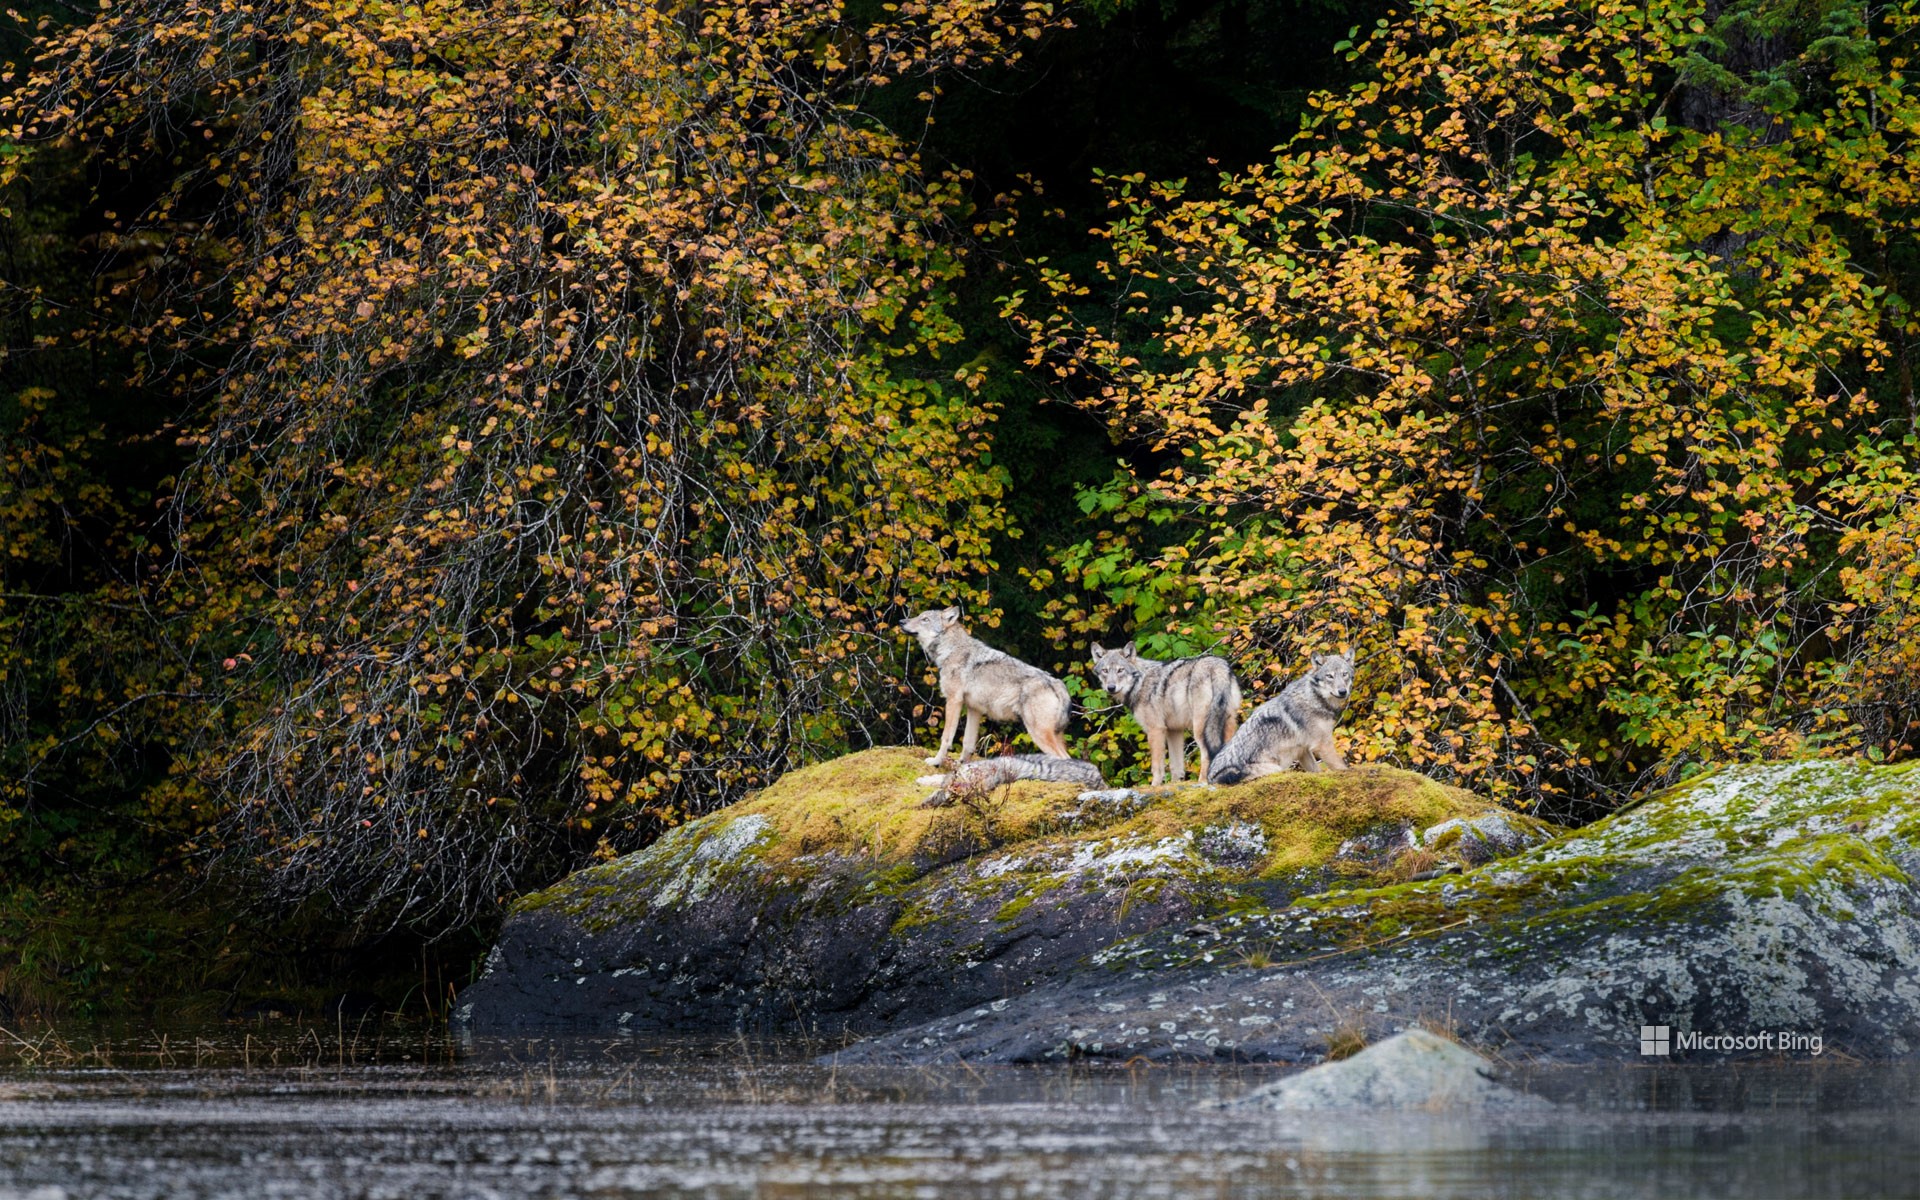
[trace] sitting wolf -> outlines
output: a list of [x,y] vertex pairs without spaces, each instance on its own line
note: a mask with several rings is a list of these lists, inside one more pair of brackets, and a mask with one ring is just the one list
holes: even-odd
[[999,721],[1020,720],[1036,745],[1047,755],[1071,758],[1063,736],[1070,717],[1070,698],[1062,681],[975,639],[959,624],[959,608],[926,611],[901,622],[900,628],[915,635],[938,668],[941,692],[946,701],[945,727],[939,752],[926,761],[935,766],[945,765],[963,709],[968,719],[959,761],[964,762],[974,754],[981,718]]
[[1219,784],[1236,783],[1300,766],[1307,770],[1319,770],[1314,760],[1341,770],[1348,766],[1335,747],[1332,736],[1338,718],[1349,698],[1354,666],[1348,653],[1326,656],[1312,655],[1312,671],[1288,684],[1279,695],[1259,706],[1213,761],[1205,780]]
[[1077,783],[1091,789],[1104,788],[1105,782],[1097,766],[1089,761],[1045,755],[1028,754],[979,759],[959,765],[948,775],[921,777],[921,784],[939,784],[939,788],[922,803],[921,807],[942,807],[951,804],[963,794],[983,794],[1010,783],[1024,780]]
[[1232,736],[1237,728],[1242,695],[1229,662],[1219,656],[1204,656],[1165,661],[1142,658],[1132,645],[1110,651],[1096,644],[1090,648],[1095,674],[1102,687],[1129,708],[1147,735],[1150,752],[1150,786],[1160,784],[1170,771],[1172,782],[1184,780],[1187,736],[1192,733],[1200,748],[1200,778],[1206,779],[1210,762]]

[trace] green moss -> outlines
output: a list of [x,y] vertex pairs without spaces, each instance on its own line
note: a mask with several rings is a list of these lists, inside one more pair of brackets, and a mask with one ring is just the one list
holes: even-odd
[[1330,940],[1360,944],[1437,932],[1469,921],[1502,928],[1536,951],[1555,935],[1595,927],[1644,930],[1701,918],[1701,911],[1776,898],[1811,902],[1831,916],[1850,917],[1826,898],[1855,895],[1876,881],[1907,887],[1912,881],[1890,853],[1897,844],[1911,849],[1910,831],[1919,833],[1920,775],[1913,767],[1877,768],[1854,762],[1810,762],[1714,772],[1654,796],[1627,811],[1470,873],[1412,883],[1331,891],[1298,900],[1294,909],[1316,914],[1316,928]]
[[[1020,783],[948,808],[921,807],[932,787],[917,780],[930,771],[917,749],[891,748],[864,752],[796,771],[741,803],[683,826],[641,852],[595,867],[518,901],[516,913],[556,912],[595,932],[647,919],[657,909],[680,909],[721,894],[759,906],[776,895],[805,896],[804,910],[816,915],[887,901],[901,905],[892,930],[897,935],[979,912],[984,901],[1002,922],[1017,922],[1040,897],[1072,883],[1096,893],[1122,885],[1121,910],[1156,899],[1175,885],[1208,912],[1233,911],[1249,905],[1241,886],[1277,884],[1294,891],[1348,869],[1367,874],[1371,867],[1334,860],[1343,842],[1374,830],[1399,831],[1497,811],[1518,828],[1528,820],[1410,772],[1372,766],[1338,773],[1289,773],[1231,787],[1186,786],[1155,790],[1144,804],[1107,809],[1079,804],[1077,785]],[[992,871],[942,865],[969,861],[983,868],[994,854],[1008,856]]]
[[1258,827],[1266,839],[1268,854],[1248,872],[1261,878],[1280,878],[1328,863],[1344,840],[1381,825],[1424,827],[1454,817],[1493,811],[1485,801],[1408,772],[1382,768],[1275,776],[1233,787],[1166,789],[1139,812],[1116,812],[1103,824],[1081,812],[1071,833],[1063,832],[1062,813],[1077,810],[1077,786],[1022,782],[974,803],[933,809],[920,807],[931,788],[915,781],[929,769],[916,749],[891,748],[868,751],[796,771],[740,804],[675,831],[649,852],[581,873],[560,887],[521,900],[521,912],[559,904],[564,912],[579,910],[589,889],[608,884],[632,890],[658,890],[704,844],[744,818],[763,820],[765,833],[734,862],[707,864],[716,873],[752,865],[784,879],[805,880],[824,858],[860,859],[880,870],[950,860],[957,850],[973,852],[1016,844],[1056,850],[1096,841],[1110,844],[1152,842],[1235,821]]
[[1120,907],[1120,915],[1123,919],[1127,912],[1136,904],[1151,903],[1163,893],[1168,883],[1164,878],[1149,877],[1131,881],[1126,888]]
[[1044,875],[1027,883],[1018,890],[1014,896],[1002,905],[996,914],[996,919],[1005,923],[1012,923],[1039,898],[1058,889],[1063,883],[1057,876]]

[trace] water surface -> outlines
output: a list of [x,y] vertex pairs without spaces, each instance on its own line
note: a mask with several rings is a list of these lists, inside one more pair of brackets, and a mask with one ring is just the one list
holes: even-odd
[[1523,1115],[1307,1116],[1204,1108],[1281,1075],[1281,1067],[827,1068],[806,1061],[820,1047],[695,1043],[497,1041],[457,1046],[428,1033],[359,1038],[341,1031],[215,1032],[190,1035],[18,1041],[0,1069],[0,1200],[76,1197],[934,1197],[1920,1197],[1920,1072],[1823,1060],[1720,1067],[1515,1068],[1515,1081],[1558,1102],[1553,1110]]

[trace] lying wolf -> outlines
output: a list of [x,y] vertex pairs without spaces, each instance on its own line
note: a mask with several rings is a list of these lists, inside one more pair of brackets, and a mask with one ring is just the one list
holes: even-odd
[[1334,745],[1332,735],[1336,723],[1349,698],[1353,674],[1352,657],[1343,653],[1328,656],[1312,655],[1313,668],[1307,674],[1289,683],[1277,696],[1261,705],[1213,760],[1206,781],[1221,784],[1236,783],[1300,766],[1307,770],[1318,770],[1317,763],[1344,770],[1347,764]]
[[1097,766],[1089,761],[1046,755],[1028,754],[979,759],[958,765],[949,775],[921,777],[922,784],[939,783],[939,788],[922,803],[921,807],[943,807],[951,804],[963,794],[983,794],[1010,783],[1024,780],[1078,783],[1090,789],[1104,788],[1105,782]]
[[997,721],[1020,720],[1033,741],[1046,755],[1071,758],[1063,736],[1070,717],[1070,698],[1062,681],[975,639],[961,626],[958,608],[926,611],[901,622],[900,628],[915,635],[938,668],[942,695],[946,702],[945,728],[938,753],[926,761],[938,767],[946,763],[963,709],[968,719],[959,761],[965,762],[973,755],[982,718]]
[[1150,786],[1163,782],[1169,766],[1172,782],[1184,780],[1187,736],[1192,733],[1200,749],[1200,778],[1206,779],[1211,761],[1236,731],[1242,695],[1228,661],[1215,655],[1163,661],[1141,657],[1132,645],[1110,651],[1096,644],[1090,648],[1095,674],[1103,689],[1129,708],[1147,735],[1150,752]]

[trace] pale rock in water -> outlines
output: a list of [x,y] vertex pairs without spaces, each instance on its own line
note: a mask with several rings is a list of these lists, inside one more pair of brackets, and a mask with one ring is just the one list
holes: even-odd
[[1549,1101],[1498,1083],[1495,1064],[1473,1051],[1424,1029],[1413,1028],[1367,1048],[1348,1059],[1326,1063],[1258,1089],[1229,1103],[1224,1107],[1287,1110],[1370,1109],[1439,1111],[1457,1109],[1549,1107]]

